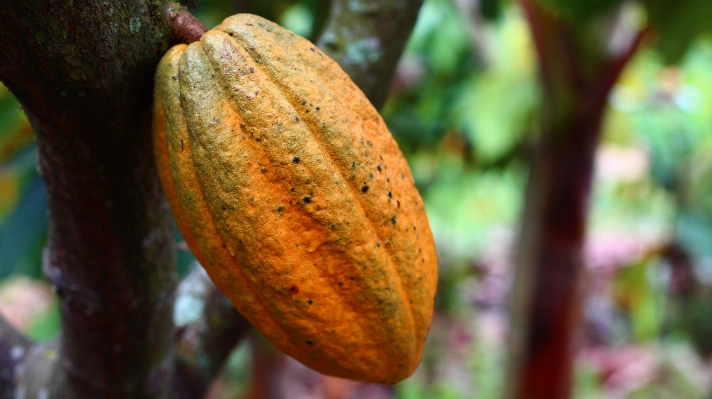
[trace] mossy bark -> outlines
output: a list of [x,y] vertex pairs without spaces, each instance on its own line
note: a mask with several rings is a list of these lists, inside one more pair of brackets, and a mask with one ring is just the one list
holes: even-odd
[[61,363],[77,398],[161,398],[167,395],[173,365],[172,312],[175,283],[174,270],[174,247],[169,212],[162,194],[153,158],[150,136],[153,74],[160,57],[167,47],[170,32],[163,9],[164,1],[152,0],[128,2],[115,0],[59,2],[47,0],[11,0],[0,5],[0,78],[19,100],[31,121],[36,133],[40,173],[47,186],[49,207],[50,229],[44,269],[60,297],[62,318]]
[[376,109],[380,109],[386,101],[389,90],[389,84],[396,69],[397,64],[416,21],[423,0],[332,0],[329,19],[326,28],[317,43],[320,48],[337,61],[372,103]]

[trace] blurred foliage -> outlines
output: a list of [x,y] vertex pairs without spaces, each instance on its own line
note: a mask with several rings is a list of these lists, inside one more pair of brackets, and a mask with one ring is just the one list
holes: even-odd
[[626,0],[537,0],[541,3],[563,14],[571,17],[580,19],[585,18],[592,18],[597,17],[609,11],[614,7],[622,3]]
[[[610,18],[610,12],[623,4],[653,25],[654,41],[634,58],[611,94],[592,197],[588,249],[589,274],[585,337],[576,374],[576,398],[624,397],[628,398],[705,397],[712,395],[709,360],[712,348],[712,165],[712,43],[704,34],[712,7],[710,0],[643,0],[632,5],[621,0],[536,0],[570,18]],[[524,197],[529,144],[535,134],[540,98],[536,61],[527,25],[516,2],[495,0],[426,0],[392,85],[391,95],[382,113],[407,158],[424,200],[439,249],[441,274],[436,316],[420,370],[395,388],[399,399],[493,397],[501,396],[506,348],[507,295],[511,278],[511,256]],[[19,106],[6,89],[0,85],[0,277],[23,275],[41,279],[41,253],[47,230],[45,193],[35,167],[36,158],[30,127]],[[315,39],[325,23],[328,0],[227,1],[203,0],[194,13],[210,27],[239,10],[263,15],[304,36]],[[59,323],[57,306],[53,305],[29,327],[34,338],[45,339],[56,333]],[[245,383],[245,350],[234,356],[224,378]],[[194,259],[188,251],[180,250],[179,273]],[[673,242],[684,256],[675,258],[663,249]]]

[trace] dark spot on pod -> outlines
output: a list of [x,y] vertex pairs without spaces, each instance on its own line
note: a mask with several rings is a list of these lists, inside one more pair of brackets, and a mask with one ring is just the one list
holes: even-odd
[[392,192],[389,191],[388,193],[388,197],[391,198],[392,198]]
[[295,118],[295,121],[299,122],[300,120],[300,119],[297,115]]
[[181,152],[185,151],[184,150],[184,140],[181,139]]
[[350,276],[349,279],[353,281],[354,279],[355,281],[355,277],[354,276]]
[[254,26],[254,25],[250,23],[247,23],[244,25],[249,26]]
[[277,212],[281,213],[286,208],[282,205],[278,205],[276,209]]
[[311,340],[305,340],[306,344],[310,345],[314,345],[314,342]]
[[343,282],[339,282],[338,284],[339,286],[343,286],[344,283]]
[[418,229],[417,228],[414,224],[413,229],[414,231]]
[[316,52],[315,51],[314,47],[310,47],[310,49],[312,52]]
[[353,170],[354,168],[355,170],[356,165],[356,162],[352,162],[351,166]]
[[222,244],[222,248],[226,248],[226,245],[224,244]]
[[211,74],[211,78],[214,78],[216,76],[213,74]]
[[307,196],[302,199],[304,200],[302,200],[304,204],[309,204],[311,201],[311,197]]
[[303,100],[301,104],[303,105],[303,106],[307,104],[307,101],[305,100]]
[[390,179],[388,178],[386,180],[388,184],[390,181]]
[[291,294],[295,294],[299,293],[299,290],[297,286],[296,285],[292,285],[289,289],[289,291]]
[[424,277],[423,276],[419,276],[418,281],[423,281]]
[[318,105],[315,109],[318,111],[320,111],[320,107]]
[[259,94],[258,93],[260,92],[256,91],[254,93],[255,96]]
[[394,215],[391,220],[392,224],[396,225],[394,224],[396,224],[396,218]]
[[308,305],[312,305],[313,303],[313,301],[314,300],[310,299],[307,301]]
[[369,175],[369,178],[373,179],[374,176],[371,172]]
[[411,305],[413,302],[413,300],[410,300]]
[[384,302],[383,301],[379,299],[377,302],[378,305],[380,305]]
[[401,173],[401,178],[404,179],[404,174]]
[[223,204],[222,209],[222,210],[226,210],[226,208]]
[[266,173],[269,171],[265,168],[262,168],[261,171],[264,175]]
[[249,71],[250,73],[254,73],[254,68],[253,67],[249,67]]
[[397,207],[400,208],[400,201],[397,200]]
[[380,160],[383,160],[382,156],[379,156]]
[[295,156],[295,157],[292,158],[292,163],[297,164],[301,161],[300,160],[299,158]]
[[362,185],[361,191],[362,193],[366,193],[369,189],[369,186],[365,185],[363,187]]
[[382,170],[381,166],[379,165],[378,164],[377,169],[380,173]]
[[381,245],[380,243],[381,242],[377,243],[377,247],[379,247],[380,249]]

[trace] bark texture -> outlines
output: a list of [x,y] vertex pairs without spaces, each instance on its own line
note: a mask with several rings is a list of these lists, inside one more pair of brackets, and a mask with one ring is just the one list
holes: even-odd
[[391,79],[403,50],[413,28],[423,0],[332,0],[331,12],[325,31],[316,44],[339,64],[366,95],[376,109],[380,109],[387,98]]
[[217,289],[201,266],[196,265],[179,285],[176,302],[176,331],[178,344],[176,372],[173,397],[177,399],[201,399],[206,392],[211,381],[220,370],[232,350],[240,341],[248,330],[249,324],[237,311],[229,300]]
[[8,324],[4,319],[0,318],[0,398],[14,398],[15,387],[17,376],[17,366],[22,363],[31,347],[32,343],[31,341]]
[[62,340],[59,351],[60,362],[78,398],[161,398],[166,396],[172,373],[172,313],[174,289],[174,247],[169,214],[157,176],[150,139],[152,86],[154,69],[167,44],[166,39],[170,33],[160,1],[120,1],[116,0],[60,2],[45,0],[10,0],[0,6],[0,79],[16,96],[29,116],[36,133],[40,173],[46,183],[48,193],[50,229],[44,269],[61,298]]

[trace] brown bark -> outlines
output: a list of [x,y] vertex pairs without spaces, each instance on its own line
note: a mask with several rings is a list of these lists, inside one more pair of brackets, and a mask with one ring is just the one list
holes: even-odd
[[319,47],[340,64],[377,109],[381,108],[387,98],[390,82],[403,50],[413,28],[423,0],[332,0],[329,20],[325,30],[317,43]]
[[40,173],[47,185],[50,229],[44,267],[61,300],[62,328],[60,362],[78,398],[161,398],[166,396],[172,373],[172,312],[174,286],[174,247],[169,214],[156,173],[150,139],[152,81],[154,69],[165,47],[169,30],[160,0],[125,2],[116,0],[61,2],[46,0],[11,0],[0,6],[0,79],[16,96],[29,116],[36,133]]

